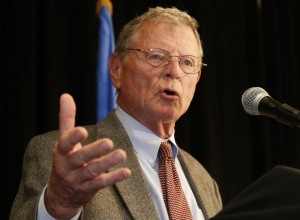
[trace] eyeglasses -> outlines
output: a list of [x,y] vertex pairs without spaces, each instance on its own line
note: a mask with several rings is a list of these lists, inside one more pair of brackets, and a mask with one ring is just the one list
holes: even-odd
[[179,58],[179,65],[183,72],[187,73],[188,74],[196,74],[201,70],[202,66],[207,66],[207,64],[203,63],[202,64],[202,59],[199,58],[191,55],[185,55],[181,56],[171,55],[168,51],[161,49],[158,48],[146,50],[128,48],[124,50],[133,50],[142,52],[146,54],[146,61],[151,65],[155,67],[163,67],[170,63],[172,57],[176,57]]

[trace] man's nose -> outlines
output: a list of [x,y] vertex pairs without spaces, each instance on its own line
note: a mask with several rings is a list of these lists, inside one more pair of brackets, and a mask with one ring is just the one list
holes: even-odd
[[169,78],[180,78],[184,73],[181,68],[179,63],[180,59],[178,56],[172,56],[169,61],[165,68],[165,76]]

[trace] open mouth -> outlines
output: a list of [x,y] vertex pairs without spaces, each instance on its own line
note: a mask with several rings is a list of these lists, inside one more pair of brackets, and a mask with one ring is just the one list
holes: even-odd
[[169,96],[177,96],[178,94],[177,95],[176,91],[168,89],[166,89],[161,92]]

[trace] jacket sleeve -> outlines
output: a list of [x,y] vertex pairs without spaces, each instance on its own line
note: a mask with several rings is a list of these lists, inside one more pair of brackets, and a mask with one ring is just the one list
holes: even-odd
[[54,144],[58,134],[58,132],[50,132],[46,134],[34,137],[28,144],[23,158],[23,165],[22,176],[18,191],[13,204],[10,215],[10,220],[36,219],[36,215],[39,199],[42,192],[48,181],[51,169],[52,163],[52,148]]

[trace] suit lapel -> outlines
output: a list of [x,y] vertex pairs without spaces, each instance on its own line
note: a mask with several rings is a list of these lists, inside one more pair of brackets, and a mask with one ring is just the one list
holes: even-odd
[[111,170],[117,169],[121,167],[128,167],[132,172],[132,176],[128,179],[124,181],[117,183],[116,186],[117,189],[127,207],[130,211],[134,219],[159,219],[155,206],[153,202],[152,197],[138,160],[135,154],[134,149],[128,136],[125,131],[125,130],[114,112],[113,112],[108,115],[106,119],[100,123],[97,124],[97,139],[104,137],[112,138],[116,149],[120,148],[126,151],[127,155],[127,160],[123,163],[114,167]]
[[[192,168],[196,166],[190,166],[190,162],[192,162],[187,158],[186,158],[184,153],[183,153],[181,149],[180,150],[178,156],[180,162],[184,172],[192,190],[198,204],[198,205],[201,209],[204,215],[205,219],[208,219],[209,213],[208,215],[207,210],[205,204],[205,197],[204,199],[202,195],[206,195],[206,193],[204,188],[202,185],[201,180],[202,176],[199,176],[199,173],[195,172],[198,170]],[[203,180],[205,179],[204,177]]]

